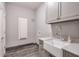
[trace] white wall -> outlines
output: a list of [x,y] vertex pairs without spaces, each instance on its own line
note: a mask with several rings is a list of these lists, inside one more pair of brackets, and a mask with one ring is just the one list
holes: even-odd
[[37,29],[35,30],[37,30],[36,35],[37,33],[37,40],[36,40],[38,43],[38,38],[43,37],[50,37],[52,33],[51,30],[51,26],[48,24],[46,24],[46,4],[43,4],[40,6],[41,7],[37,9],[36,14],[36,25]]
[[[6,19],[7,17],[6,22],[6,32],[7,36],[6,43],[6,47],[9,47],[21,45],[31,43],[35,41],[34,37],[35,33],[34,28],[34,23],[35,25],[34,18],[35,16],[34,11],[31,10],[27,8],[21,7],[16,5],[15,7],[15,5],[7,4],[7,5],[6,9],[7,7],[6,12],[7,14]],[[19,40],[18,37],[18,17],[23,17],[28,19],[28,38],[25,40]]]

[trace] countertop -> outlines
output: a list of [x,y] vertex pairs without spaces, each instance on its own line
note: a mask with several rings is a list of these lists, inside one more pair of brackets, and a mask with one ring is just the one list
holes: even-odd
[[63,48],[63,49],[72,53],[79,56],[79,43],[72,43],[68,45],[64,47]]
[[38,39],[43,41],[53,39],[50,37],[41,37]]
[[[79,43],[70,43],[70,44],[62,48],[63,49],[76,55],[79,56]],[[42,37],[44,38],[39,38],[39,40],[46,41],[52,39],[51,37]]]

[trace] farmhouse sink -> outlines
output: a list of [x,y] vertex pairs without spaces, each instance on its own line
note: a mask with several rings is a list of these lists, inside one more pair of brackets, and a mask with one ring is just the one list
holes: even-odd
[[53,38],[53,39],[48,40],[44,41],[44,49],[46,50],[53,55],[57,57],[62,57],[63,55],[63,53],[62,48],[70,44],[69,42],[60,40],[60,39]]

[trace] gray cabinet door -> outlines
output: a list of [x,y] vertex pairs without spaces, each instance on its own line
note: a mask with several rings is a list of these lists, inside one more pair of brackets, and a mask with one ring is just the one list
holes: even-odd
[[75,17],[79,16],[79,2],[62,2],[61,13],[61,18],[72,18],[72,20],[74,16]]
[[47,10],[46,18],[47,16],[46,20],[47,18],[46,22],[56,21],[55,20],[57,19],[59,10],[58,9],[58,2],[54,2],[52,3],[48,3]]
[[79,56],[72,53],[63,49],[63,57],[79,57]]

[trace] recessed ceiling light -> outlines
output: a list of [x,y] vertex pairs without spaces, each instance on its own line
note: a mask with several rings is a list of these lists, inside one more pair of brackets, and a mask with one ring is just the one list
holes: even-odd
[[56,2],[48,2],[48,6],[49,4],[50,6],[54,4]]

